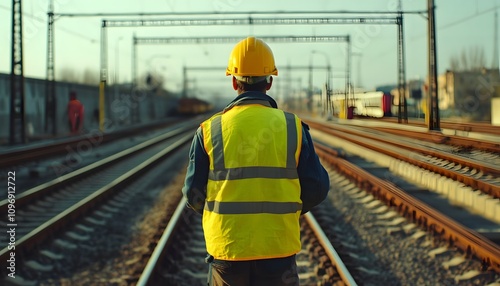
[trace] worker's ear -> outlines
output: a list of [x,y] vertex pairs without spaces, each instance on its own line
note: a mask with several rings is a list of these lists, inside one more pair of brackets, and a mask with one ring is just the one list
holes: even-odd
[[232,80],[232,85],[234,90],[238,90],[238,87],[237,80],[233,75]]
[[274,77],[270,76],[269,82],[266,87],[266,90],[269,90],[271,88],[273,80],[273,78]]

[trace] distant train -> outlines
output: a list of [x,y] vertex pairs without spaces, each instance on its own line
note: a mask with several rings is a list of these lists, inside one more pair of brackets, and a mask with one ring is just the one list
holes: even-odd
[[391,107],[392,109],[392,95],[390,94],[379,91],[371,91],[373,92],[358,93],[354,94],[353,99],[354,97],[355,107],[354,114],[361,116],[374,117],[385,117],[392,116]]
[[[347,106],[345,96],[340,94],[332,96],[332,102],[334,114],[347,114],[348,117],[358,115],[356,116],[374,117],[379,118],[392,116],[392,103],[393,99],[391,94],[380,91],[369,91],[371,92],[356,93],[349,96]],[[345,113],[346,106],[348,107],[348,111]]]
[[213,105],[207,101],[201,100],[197,98],[181,98],[178,102],[177,111],[179,115],[195,115],[205,113],[212,110],[213,109]]

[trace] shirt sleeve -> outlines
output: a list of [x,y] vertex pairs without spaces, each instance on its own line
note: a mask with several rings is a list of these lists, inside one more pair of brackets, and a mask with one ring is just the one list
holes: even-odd
[[187,201],[187,206],[202,215],[206,197],[206,186],[208,181],[209,159],[207,154],[203,146],[203,138],[201,126],[196,132],[191,145],[189,153],[189,160],[184,185],[182,189],[182,192]]
[[303,128],[302,141],[302,146],[297,169],[301,188],[302,214],[305,214],[315,206],[321,203],[327,196],[330,186],[329,175],[321,164],[315,151],[312,139],[309,132],[309,125],[302,123]]

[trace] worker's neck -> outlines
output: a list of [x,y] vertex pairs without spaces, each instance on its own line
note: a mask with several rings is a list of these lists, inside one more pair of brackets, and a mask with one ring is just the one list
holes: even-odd
[[[247,92],[248,91],[238,89],[237,92],[238,96],[242,94],[243,93]],[[266,90],[262,90],[264,91],[258,91],[256,92],[261,92],[265,94],[266,94]]]

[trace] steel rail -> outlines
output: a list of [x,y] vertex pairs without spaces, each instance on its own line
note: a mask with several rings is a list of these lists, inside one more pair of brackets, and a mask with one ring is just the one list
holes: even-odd
[[[120,188],[126,185],[133,179],[145,172],[176,150],[188,142],[192,139],[192,133],[183,136],[168,147],[157,153],[152,157],[140,164],[106,185],[100,188],[93,193],[47,221],[16,241],[16,257],[19,253],[20,256],[33,250],[47,239],[53,233],[59,230],[71,222],[73,218],[81,216],[89,212],[92,208],[101,203],[110,196],[118,192]],[[0,259],[5,261],[8,257],[11,251],[7,246],[0,251]]]
[[[500,169],[496,166],[476,162],[470,159],[467,160],[450,154],[446,155],[434,152],[420,147],[410,146],[390,140],[365,134],[360,135],[360,132],[353,131],[352,129],[342,128],[342,130],[334,130],[330,127],[326,127],[317,123],[307,122],[316,129],[327,133],[336,137],[341,138],[378,152],[426,169],[433,172],[461,182],[473,188],[476,188],[496,199],[500,198],[500,186],[486,181],[476,179],[472,177],[453,170],[442,167],[432,163],[428,163],[423,154],[437,157],[454,162],[458,162],[463,165],[483,171],[485,173],[500,174]],[[382,146],[373,141],[367,142],[367,137],[373,140],[387,144],[395,145],[406,150],[415,150],[419,151],[409,154],[401,154],[401,151],[391,149],[386,146]],[[354,136],[361,136],[365,138],[357,138]],[[356,134],[356,135],[345,134],[347,133]]]
[[410,195],[390,182],[381,179],[373,175],[352,163],[342,158],[335,156],[328,146],[317,143],[315,143],[316,151],[320,157],[337,168],[340,172],[353,179],[362,188],[368,191],[375,197],[383,201],[390,206],[395,206],[404,216],[409,217],[415,222],[445,239],[451,244],[455,245],[468,254],[479,258],[487,265],[500,272],[500,247],[487,238],[455,221]]
[[[495,126],[488,123],[478,123],[462,122],[460,123],[440,120],[441,129],[447,129],[463,131],[468,132],[486,133],[500,136],[500,126]],[[420,126],[425,127],[426,123],[422,121],[416,120],[409,120],[409,125],[414,126]],[[397,120],[391,117],[380,118],[380,120],[387,122],[397,122]]]
[[319,243],[322,245],[326,253],[337,269],[344,283],[351,286],[356,286],[357,284],[349,271],[339,255],[318,223],[313,215],[309,212],[305,214],[305,218],[311,228],[318,238]]
[[482,140],[455,135],[446,135],[439,132],[426,132],[407,130],[396,129],[384,127],[371,127],[372,129],[390,133],[403,134],[408,137],[415,138],[425,141],[432,142],[440,144],[452,145],[466,147],[472,147],[476,149],[484,150],[489,152],[500,153],[500,142],[493,142],[485,140]]
[[[144,148],[151,146],[188,130],[188,128],[181,128],[166,133],[160,136],[151,139],[132,147],[81,168],[52,180],[27,190],[16,196],[16,208],[19,208],[28,205],[55,189],[65,184],[68,182],[87,175],[91,173],[99,170],[128,156],[140,151]],[[6,213],[9,203],[8,199],[0,200],[0,212]]]
[[48,157],[57,155],[63,152],[67,152],[66,148],[77,148],[81,142],[87,142],[94,146],[103,144],[115,140],[136,134],[145,130],[145,129],[155,129],[161,127],[170,125],[177,121],[169,123],[164,122],[150,125],[146,127],[142,127],[139,129],[127,129],[110,133],[104,133],[100,132],[86,134],[69,139],[53,143],[49,143],[33,147],[17,148],[13,150],[8,149],[0,154],[0,168],[12,167],[26,162],[30,162],[48,158]]
[[136,285],[139,286],[144,286],[148,285],[153,277],[153,275],[157,268],[160,262],[163,258],[165,254],[165,249],[170,245],[172,236],[176,229],[178,228],[180,219],[182,214],[186,208],[186,203],[187,201],[183,196],[169,221],[165,229],[143,271]]
[[[186,211],[186,199],[183,197],[180,201],[169,222],[157,244],[149,260],[136,285],[139,286],[155,285],[154,276],[160,266],[162,260],[167,255],[166,251],[168,247],[172,242],[174,232],[179,228],[179,224],[184,221],[180,220],[182,213]],[[309,212],[304,216],[307,222],[318,239],[318,241],[321,245],[337,270],[345,285],[356,286],[357,284],[339,255],[314,217],[314,215]]]
[[[343,132],[347,132],[356,135],[362,136],[366,138],[380,142],[386,143],[408,150],[415,151],[421,154],[437,157],[441,159],[446,160],[470,167],[476,169],[480,170],[485,173],[500,176],[500,166],[494,165],[468,158],[465,159],[464,157],[451,154],[434,151],[433,149],[420,147],[422,146],[409,143],[402,143],[399,141],[388,138],[384,138],[381,141],[381,137],[377,135],[368,134],[364,132],[338,126],[334,127]],[[396,130],[392,129],[391,133],[397,133],[401,130]],[[431,137],[435,135],[427,133],[427,137]],[[323,129],[323,131],[328,132],[328,128],[326,129]],[[406,133],[406,130],[402,130],[401,134],[402,133]],[[331,131],[334,128],[329,128]],[[314,125],[317,127],[320,125]]]

